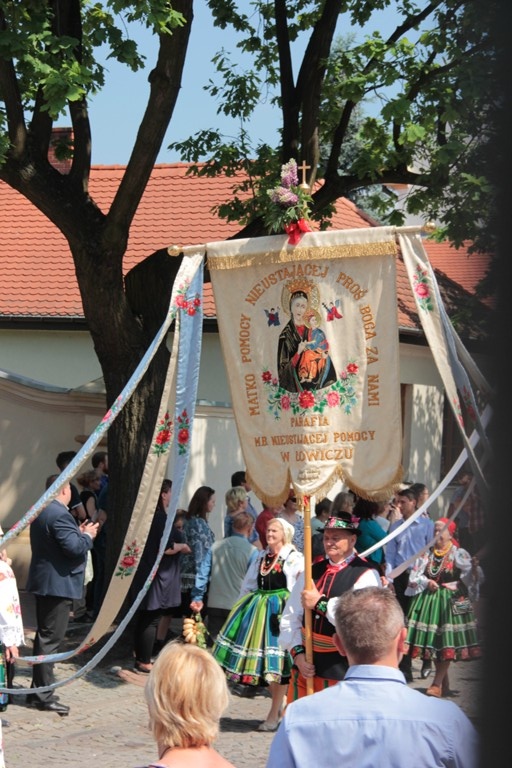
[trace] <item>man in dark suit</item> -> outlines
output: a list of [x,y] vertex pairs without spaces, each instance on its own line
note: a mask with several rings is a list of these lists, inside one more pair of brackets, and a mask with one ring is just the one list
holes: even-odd
[[[82,595],[87,552],[91,549],[98,530],[98,523],[85,522],[78,526],[68,509],[71,493],[70,486],[67,482],[49,504],[30,525],[30,539],[32,555],[26,589],[35,595],[37,627],[33,650],[35,656],[53,654],[57,652],[67,630],[72,603]],[[42,710],[52,711],[62,716],[69,714],[69,707],[58,702],[53,690],[29,694],[28,699],[29,704]],[[46,687],[54,683],[53,663],[47,662],[33,665],[32,688]],[[46,488],[50,487],[58,475],[52,475],[47,479]]]

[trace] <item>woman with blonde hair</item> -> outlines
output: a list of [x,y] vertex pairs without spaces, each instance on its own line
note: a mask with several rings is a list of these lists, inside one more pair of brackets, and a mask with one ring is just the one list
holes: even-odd
[[233,535],[233,519],[236,514],[240,512],[244,512],[248,509],[249,498],[248,494],[244,487],[240,486],[235,486],[227,490],[225,496],[225,500],[227,511],[224,521],[224,538],[227,538]]
[[145,696],[149,711],[150,727],[158,748],[158,762],[149,764],[148,768],[234,768],[233,764],[220,755],[212,746],[219,733],[220,719],[229,705],[229,694],[225,677],[221,669],[207,651],[195,645],[173,641],[164,647],[154,664],[145,687]]

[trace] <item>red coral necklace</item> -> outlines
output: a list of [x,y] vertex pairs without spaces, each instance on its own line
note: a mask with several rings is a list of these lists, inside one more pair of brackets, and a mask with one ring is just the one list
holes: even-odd
[[260,575],[264,576],[268,575],[274,567],[279,557],[279,552],[272,556],[269,552],[262,560],[260,566]]

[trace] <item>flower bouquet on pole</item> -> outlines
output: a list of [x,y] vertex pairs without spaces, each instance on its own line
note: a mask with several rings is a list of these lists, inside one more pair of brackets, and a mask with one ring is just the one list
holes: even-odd
[[[281,167],[281,181],[279,185],[267,191],[271,203],[265,207],[264,222],[270,233],[284,231],[288,236],[288,242],[292,245],[296,245],[304,233],[312,231],[308,222],[309,218],[309,206],[312,202],[309,186],[304,181],[299,185],[297,162],[293,159]],[[304,175],[306,167],[303,163],[302,170]]]

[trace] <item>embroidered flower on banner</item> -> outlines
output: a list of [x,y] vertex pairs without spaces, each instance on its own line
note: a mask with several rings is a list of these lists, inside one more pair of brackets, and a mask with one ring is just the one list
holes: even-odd
[[177,431],[178,453],[180,455],[184,455],[189,448],[190,440],[190,423],[187,411],[185,408],[177,420]]
[[123,399],[120,395],[116,400],[112,406],[107,412],[102,419],[101,424],[96,427],[95,434],[101,430],[101,425],[110,420],[111,416],[117,413],[121,409],[123,401]]
[[284,412],[290,411],[294,415],[305,415],[313,413],[323,414],[326,409],[342,408],[345,414],[350,415],[353,408],[358,402],[357,393],[357,383],[359,372],[359,365],[351,360],[339,374],[337,379],[331,386],[318,390],[304,390],[298,393],[290,392],[279,386],[277,377],[269,370],[265,369],[262,374],[262,380],[266,388],[268,409],[275,419],[279,420]]
[[461,426],[464,427],[464,421],[461,408],[459,399],[458,398],[454,398],[452,402],[454,407],[454,411],[456,415],[458,421]]
[[153,446],[153,454],[161,455],[169,451],[173,435],[172,424],[172,419],[170,419],[169,413],[166,412],[162,420],[159,422]]
[[473,423],[476,423],[477,416],[474,407],[473,401],[471,397],[471,394],[467,387],[462,387],[462,398],[466,408],[469,417]]
[[193,298],[187,298],[187,292],[189,287],[189,283],[184,283],[179,286],[175,302],[176,306],[190,316],[194,316],[198,312],[201,305],[201,299],[197,292]]
[[131,576],[135,570],[140,556],[140,550],[135,539],[126,549],[123,553],[115,574],[116,577],[120,577],[122,578]]
[[434,310],[429,283],[428,271],[417,265],[413,279],[413,288],[419,308],[425,311],[432,311]]

